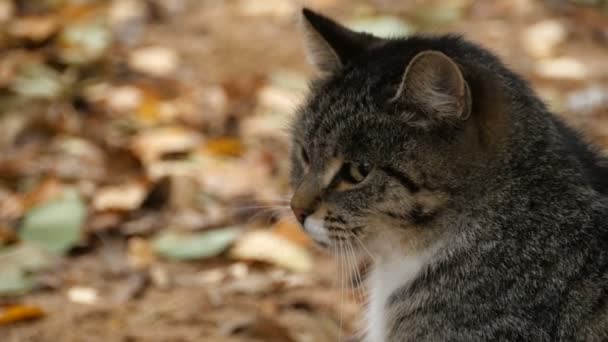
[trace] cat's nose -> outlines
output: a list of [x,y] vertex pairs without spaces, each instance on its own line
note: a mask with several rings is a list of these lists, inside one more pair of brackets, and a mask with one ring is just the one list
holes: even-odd
[[297,220],[303,225],[306,218],[306,217],[310,215],[310,211],[306,209],[292,206],[292,210]]

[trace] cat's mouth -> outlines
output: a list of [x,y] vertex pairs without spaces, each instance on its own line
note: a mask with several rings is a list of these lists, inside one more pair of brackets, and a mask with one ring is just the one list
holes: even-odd
[[307,217],[302,225],[307,234],[310,236],[313,241],[322,247],[327,248],[331,246],[332,242],[327,230],[324,226],[324,220],[311,217]]
[[315,243],[319,246],[326,249],[339,248],[344,245],[351,246],[347,248],[354,248],[354,244],[356,237],[355,233],[344,227],[337,228],[330,224],[328,226],[325,219],[315,218],[311,216],[306,218],[302,225],[304,230],[313,241]]

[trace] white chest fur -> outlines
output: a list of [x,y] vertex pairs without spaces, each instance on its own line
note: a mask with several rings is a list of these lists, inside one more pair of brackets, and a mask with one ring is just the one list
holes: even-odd
[[367,342],[385,342],[387,335],[387,325],[386,308],[388,299],[393,292],[409,283],[418,275],[429,259],[428,255],[411,256],[395,254],[377,261],[376,261],[369,279],[369,305],[367,313]]

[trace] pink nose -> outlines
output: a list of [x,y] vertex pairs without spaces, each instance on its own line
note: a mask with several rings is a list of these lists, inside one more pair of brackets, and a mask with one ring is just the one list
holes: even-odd
[[302,224],[303,224],[306,218],[309,214],[309,212],[305,209],[304,208],[292,207],[292,210],[297,220]]

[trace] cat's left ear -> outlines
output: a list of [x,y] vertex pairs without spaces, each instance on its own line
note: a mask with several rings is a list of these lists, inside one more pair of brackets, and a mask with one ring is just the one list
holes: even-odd
[[449,57],[438,51],[429,50],[418,53],[410,62],[406,69],[399,87],[392,101],[410,104],[412,109],[417,109],[424,117],[411,118],[421,120],[428,125],[434,122],[457,121],[465,121],[471,114],[471,96],[469,88],[458,65]]
[[302,29],[304,33],[304,37],[306,52],[309,61],[323,74],[330,74],[339,70],[352,58],[362,52],[373,43],[382,40],[369,34],[355,32],[345,27],[326,17],[305,8],[302,11]]

